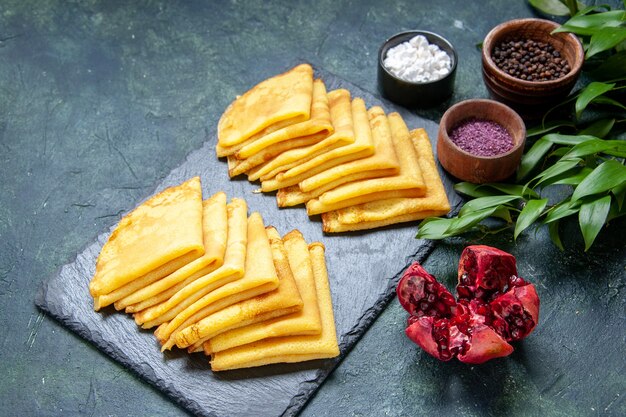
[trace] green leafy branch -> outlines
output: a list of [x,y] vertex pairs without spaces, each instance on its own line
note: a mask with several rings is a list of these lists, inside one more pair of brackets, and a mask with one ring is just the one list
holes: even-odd
[[[473,231],[495,233],[511,229],[515,239],[529,228],[547,226],[550,237],[559,248],[564,249],[559,232],[560,221],[577,215],[586,250],[591,247],[603,226],[612,220],[626,214],[626,167],[623,162],[626,157],[626,141],[618,139],[626,126],[626,107],[621,100],[626,89],[626,49],[624,45],[626,37],[626,13],[622,10],[612,11],[607,6],[586,8],[579,2],[554,0],[550,1],[530,0],[533,6],[550,4],[558,9],[557,3],[563,6],[558,14],[574,16],[557,30],[573,32],[582,37],[586,53],[586,63],[593,57],[593,65],[586,65],[585,72],[593,80],[557,106],[560,110],[569,109],[570,118],[550,119],[556,109],[547,112],[540,125],[527,131],[529,147],[523,156],[514,183],[493,183],[479,185],[463,182],[456,185],[455,190],[469,198],[456,217],[449,218],[427,218],[420,223],[416,238],[441,239]],[[490,227],[485,224],[488,218],[500,222],[500,226]]]

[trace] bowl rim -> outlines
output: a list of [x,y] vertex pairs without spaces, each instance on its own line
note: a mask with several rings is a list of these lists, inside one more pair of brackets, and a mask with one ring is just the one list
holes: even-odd
[[[459,102],[448,108],[441,118],[439,125],[439,132],[438,136],[445,142],[466,156],[480,160],[487,161],[492,161],[504,158],[516,152],[525,145],[526,137],[526,127],[524,121],[518,113],[510,107],[498,101],[489,99],[468,99]],[[466,151],[453,142],[449,135],[448,131],[444,123],[452,112],[457,111],[461,107],[467,106],[472,104],[480,104],[484,106],[494,106],[499,107],[512,115],[514,120],[520,125],[522,133],[522,139],[517,143],[507,152],[492,156],[488,156],[476,155]],[[461,120],[469,119],[476,116],[469,114]],[[499,124],[506,129],[507,127],[503,125],[500,121],[494,120],[490,120]]]
[[581,58],[572,63],[569,63],[571,67],[569,72],[563,77],[547,81],[528,81],[517,78],[503,71],[496,65],[491,56],[491,53],[487,51],[492,49],[492,44],[496,34],[500,34],[504,28],[514,25],[516,27],[536,23],[548,24],[555,29],[561,26],[557,23],[549,20],[537,18],[521,18],[506,21],[499,24],[490,30],[483,40],[481,55],[482,55],[483,66],[487,66],[502,76],[510,83],[515,83],[522,86],[529,87],[535,87],[540,86],[548,88],[576,81],[582,68],[584,61],[584,49],[579,39],[572,33],[560,32],[564,37],[574,44],[578,52],[576,56]]
[[[434,84],[445,80],[455,73],[458,61],[458,55],[453,45],[444,37],[434,32],[416,29],[417,30],[408,30],[396,33],[385,40],[380,47],[378,53],[378,62],[379,66],[387,75],[396,80],[415,86],[425,86]],[[449,72],[443,77],[435,80],[424,82],[417,82],[411,81],[398,77],[389,71],[384,64],[383,51],[388,44],[398,38],[407,35],[429,35],[437,39],[447,46],[452,53],[452,65]],[[449,55],[447,51],[443,51],[445,52]]]

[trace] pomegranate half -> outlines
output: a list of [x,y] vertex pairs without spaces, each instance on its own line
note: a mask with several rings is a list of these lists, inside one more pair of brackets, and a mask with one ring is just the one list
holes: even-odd
[[397,295],[401,304],[410,315],[405,333],[413,341],[434,357],[446,361],[456,357],[464,363],[479,364],[494,358],[506,356],[514,351],[509,342],[521,340],[530,334],[537,325],[539,313],[539,299],[534,286],[517,276],[516,261],[512,255],[499,249],[483,245],[473,245],[465,248],[459,261],[457,299],[418,263],[414,263],[406,270],[397,287]]

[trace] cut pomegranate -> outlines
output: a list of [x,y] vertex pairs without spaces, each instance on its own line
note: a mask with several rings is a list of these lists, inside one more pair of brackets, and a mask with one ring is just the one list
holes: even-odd
[[446,361],[456,357],[463,362],[477,364],[495,358],[509,355],[514,348],[507,342],[521,340],[532,332],[538,322],[539,308],[539,299],[533,285],[518,277],[514,257],[498,249],[482,245],[468,246],[462,254],[459,267],[458,302],[451,293],[419,264],[415,262],[406,270],[397,287],[397,295],[402,306],[410,313],[406,334],[413,341],[434,357]]

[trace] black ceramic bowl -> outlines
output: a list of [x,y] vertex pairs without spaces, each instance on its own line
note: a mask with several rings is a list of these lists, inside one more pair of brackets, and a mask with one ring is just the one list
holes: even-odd
[[[378,58],[378,80],[379,88],[383,96],[394,102],[407,107],[431,107],[444,101],[452,95],[458,59],[456,51],[446,39],[432,32],[416,30],[399,33],[386,40],[380,48]],[[438,80],[427,82],[413,82],[402,79],[394,75],[385,67],[383,63],[389,49],[401,43],[408,41],[418,35],[423,35],[430,44],[434,44],[451,57],[451,70],[447,75]]]

